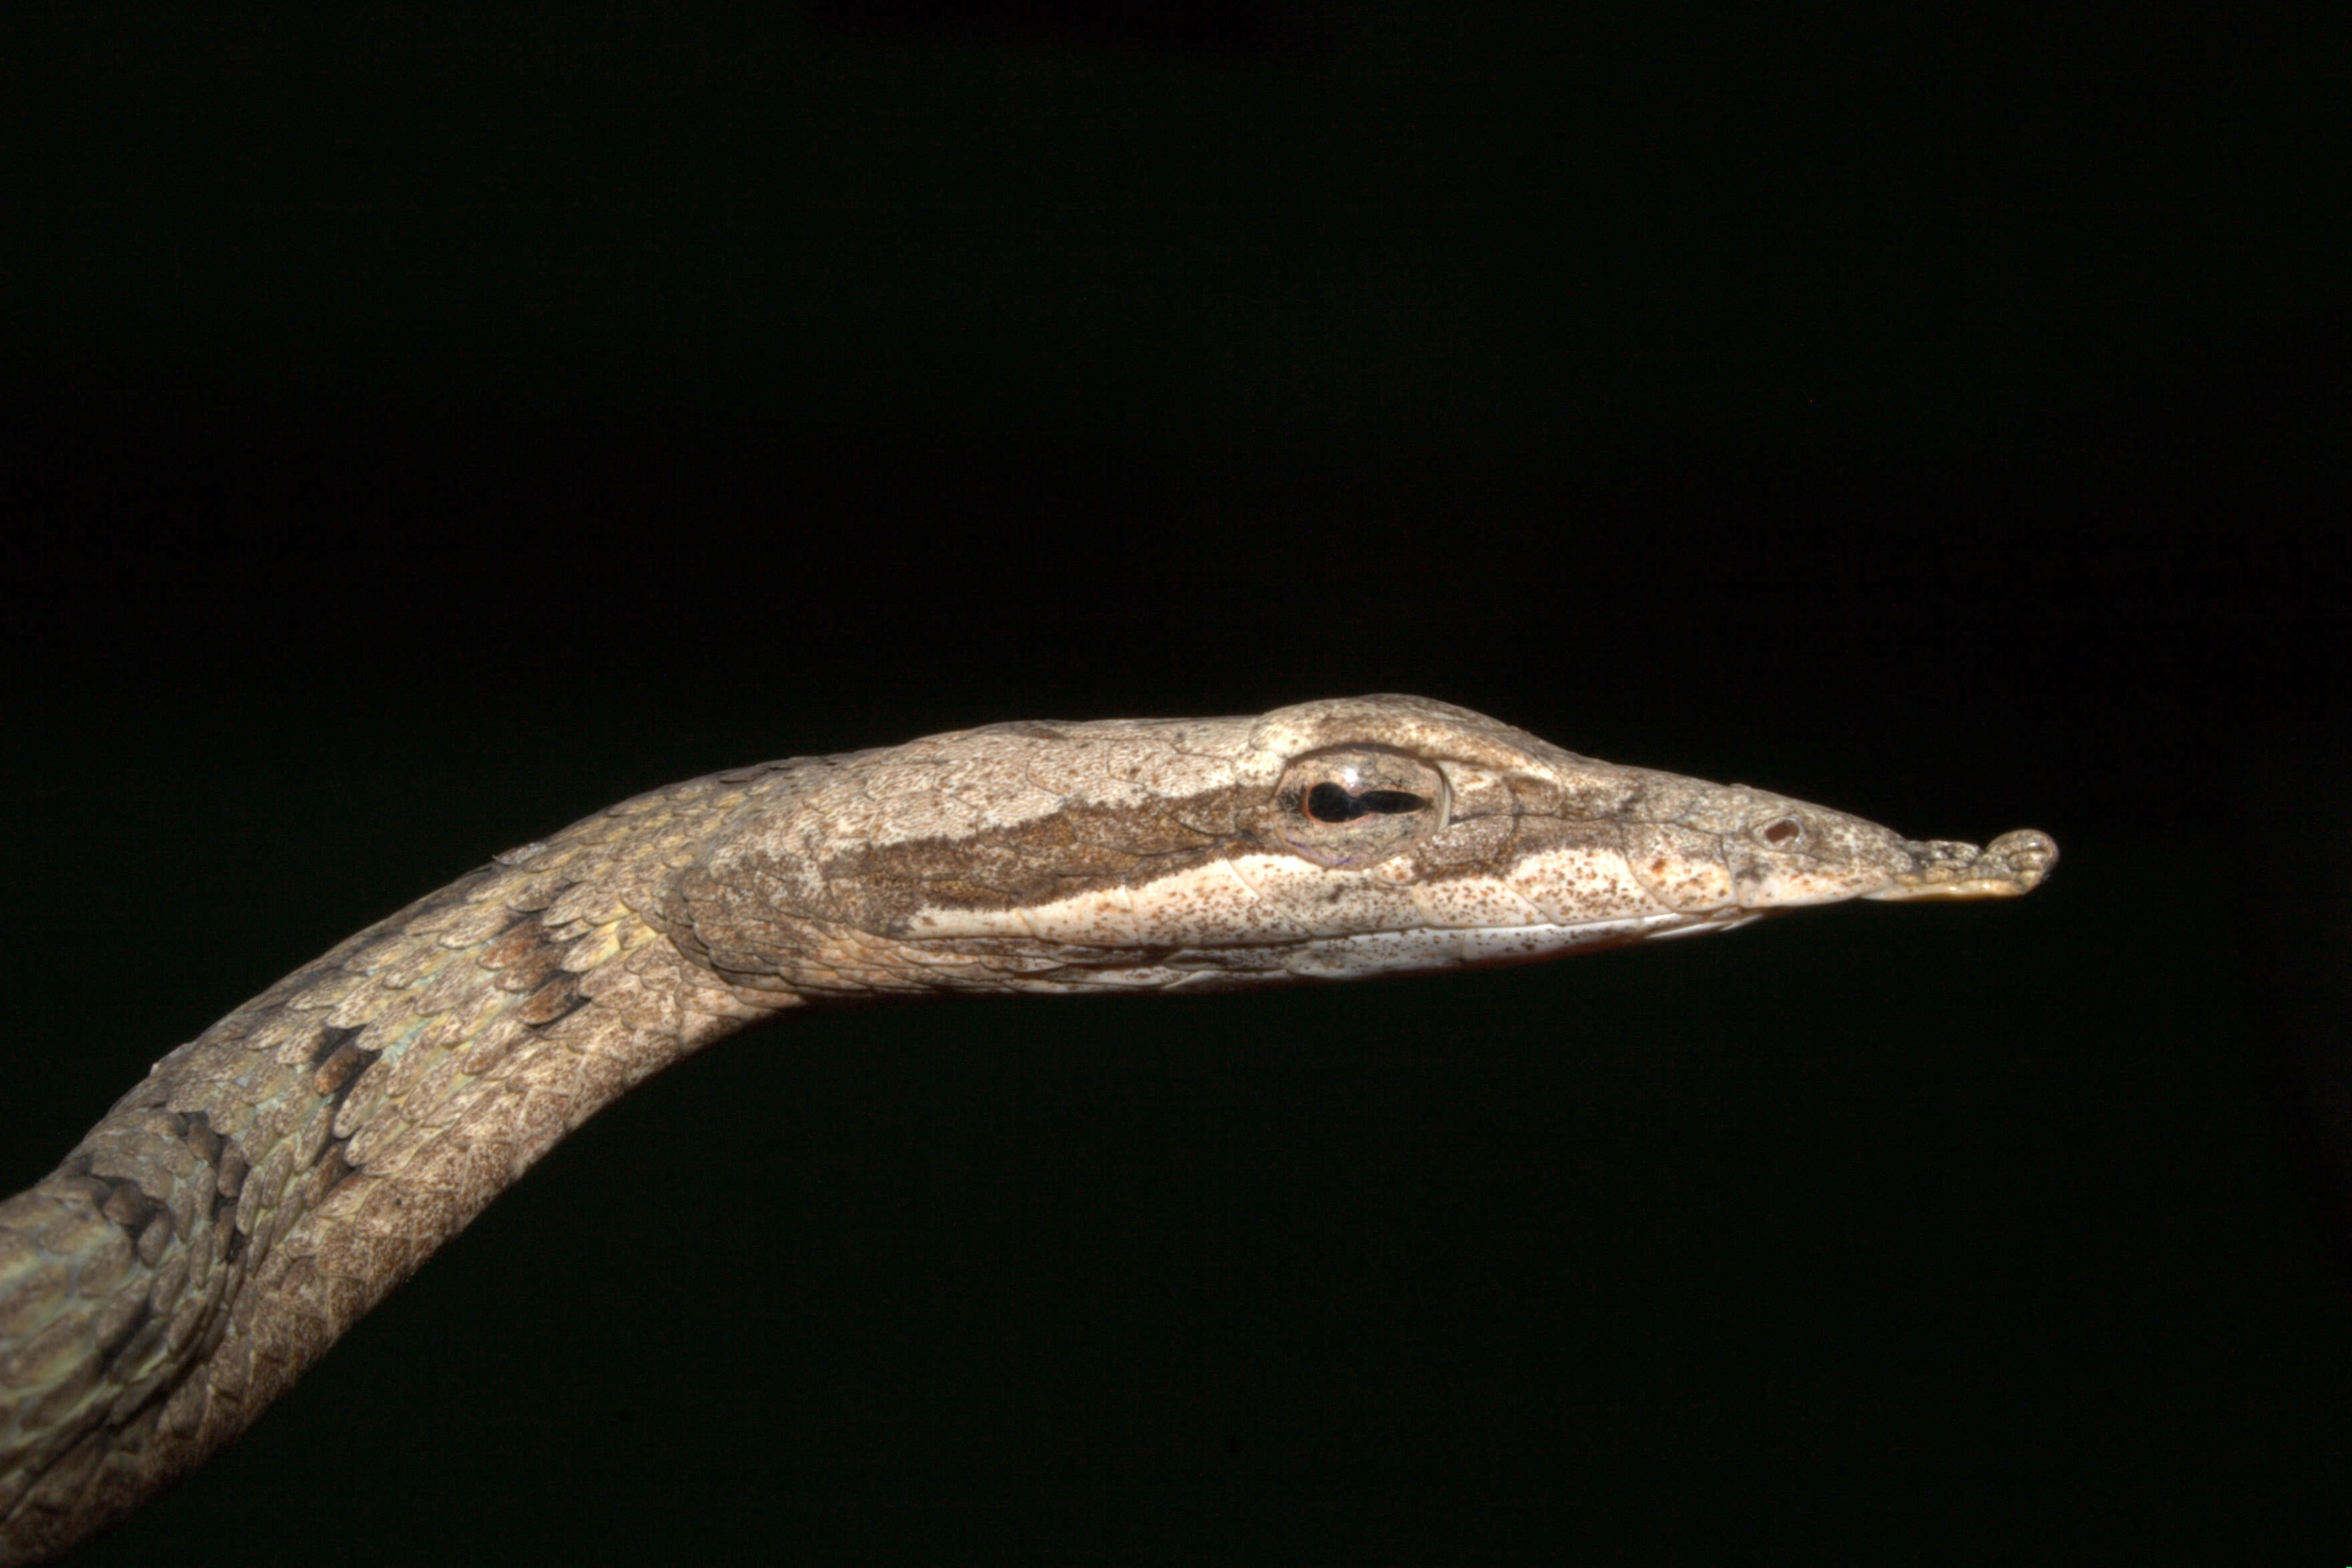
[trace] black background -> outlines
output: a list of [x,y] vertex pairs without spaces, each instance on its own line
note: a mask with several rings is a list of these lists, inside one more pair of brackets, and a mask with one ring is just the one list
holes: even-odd
[[914,5],[877,8],[286,7],[218,18],[113,5],[5,26],[5,780],[0,1183],[30,1182],[159,1054],[333,941],[502,848],[638,789],[762,756],[845,749],[994,719],[1247,711],[1318,695],[1402,689],[1472,705],[1596,756],[1761,784],[1937,837],[2045,827],[2066,860],[2021,905],[1841,909],[1716,941],[1508,973],[1207,1001],[1021,1002],[796,1018],[714,1051],[591,1123],[358,1330],[234,1451],[86,1553],[86,1561],[1516,1562],[1745,1557],[2338,1562],[2352,1544],[2352,1279],[2342,656],[2347,26],[2336,7],[1648,8],[1505,24],[1473,7]]

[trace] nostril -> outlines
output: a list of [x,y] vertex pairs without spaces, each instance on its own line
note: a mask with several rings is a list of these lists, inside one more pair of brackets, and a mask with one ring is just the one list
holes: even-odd
[[1794,818],[1784,817],[1772,822],[1761,829],[1760,836],[1767,843],[1776,846],[1786,846],[1801,836],[1801,825]]

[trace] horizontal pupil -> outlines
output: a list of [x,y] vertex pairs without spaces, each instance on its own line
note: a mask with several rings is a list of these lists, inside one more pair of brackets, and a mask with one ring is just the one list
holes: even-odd
[[1359,804],[1367,810],[1386,815],[1402,814],[1421,809],[1425,804],[1424,797],[1412,793],[1397,790],[1374,790],[1366,792],[1357,797]]
[[1306,803],[1308,815],[1319,821],[1333,823],[1351,821],[1368,814],[1396,815],[1420,810],[1426,805],[1425,797],[1402,790],[1374,789],[1354,794],[1337,784],[1326,783],[1316,785],[1309,793]]

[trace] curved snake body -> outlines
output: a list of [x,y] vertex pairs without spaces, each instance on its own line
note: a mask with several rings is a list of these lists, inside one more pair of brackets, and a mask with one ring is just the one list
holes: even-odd
[[497,859],[350,939],[161,1059],[42,1183],[0,1205],[0,1564],[48,1557],[132,1508],[236,1436],[349,1327],[562,1138],[621,1092],[688,1053],[764,1016],[824,999],[902,993],[1211,989],[1522,960],[1664,935],[1727,929],[1777,909],[1851,898],[1993,897],[2029,890],[2055,858],[2045,836],[2011,833],[1987,847],[1908,841],[1864,821],[1762,792],[1591,761],[1468,711],[1417,698],[1377,697],[1305,704],[1247,719],[997,725],[866,752],[766,763],[645,794]]

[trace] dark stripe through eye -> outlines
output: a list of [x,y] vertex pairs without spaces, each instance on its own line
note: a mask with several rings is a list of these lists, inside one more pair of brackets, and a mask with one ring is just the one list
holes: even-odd
[[1339,784],[1328,782],[1315,785],[1307,797],[1306,806],[1308,816],[1325,823],[1339,823],[1355,820],[1368,814],[1399,815],[1424,809],[1428,803],[1426,797],[1412,792],[1378,788],[1353,794]]

